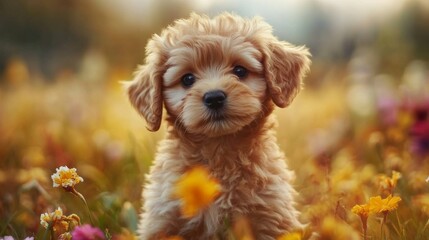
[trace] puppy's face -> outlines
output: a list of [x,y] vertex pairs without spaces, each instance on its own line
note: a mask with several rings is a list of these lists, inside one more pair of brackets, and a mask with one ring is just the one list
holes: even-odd
[[252,122],[261,112],[263,103],[266,97],[267,85],[264,78],[262,59],[262,53],[242,37],[206,36],[189,36],[178,43],[169,53],[169,57],[166,63],[167,68],[163,76],[163,94],[165,107],[170,115],[184,126],[187,132],[202,134],[209,136],[217,136],[235,132]]
[[147,121],[149,130],[156,131],[160,126],[163,104],[166,109],[170,120],[183,126],[186,132],[200,134],[210,137],[219,136],[237,132],[265,114],[271,99],[278,107],[286,107],[301,88],[301,80],[309,66],[308,51],[304,48],[297,48],[285,42],[278,41],[271,33],[271,27],[260,19],[247,20],[234,15],[224,14],[212,19],[194,14],[188,20],[180,20],[162,32],[160,36],[156,35],[148,42],[146,64],[140,67],[134,80],[129,84],[128,91],[131,102]]

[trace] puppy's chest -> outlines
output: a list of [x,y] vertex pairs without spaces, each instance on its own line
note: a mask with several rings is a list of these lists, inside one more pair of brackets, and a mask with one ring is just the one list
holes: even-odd
[[268,186],[273,183],[268,176],[260,173],[266,172],[258,155],[240,151],[232,152],[228,154],[218,151],[219,154],[212,154],[208,156],[200,156],[199,164],[205,165],[209,170],[211,177],[217,179],[221,186],[221,192],[213,204],[203,211],[199,219],[206,226],[216,226],[216,228],[210,230],[211,227],[207,227],[206,231],[210,232],[216,229],[216,231],[222,231],[223,226],[228,222],[237,217],[250,214],[262,203],[264,203],[264,192]]
[[[266,186],[272,183],[270,175],[261,162],[265,162],[263,158],[269,156],[261,151],[253,151],[237,149],[233,152],[231,148],[227,150],[219,148],[215,151],[210,152],[206,151],[201,151],[197,159],[193,158],[199,162],[190,165],[199,164],[205,166],[209,171],[211,176],[219,182],[221,186],[221,192],[214,204],[215,207],[221,212],[229,212],[240,209],[240,207],[247,208],[249,204],[252,204],[251,199],[257,198],[264,190]],[[256,153],[262,153],[262,156]]]
[[251,203],[250,199],[259,196],[266,186],[267,182],[260,179],[256,175],[252,178],[251,174],[238,174],[229,176],[231,177],[220,181],[222,188],[222,190],[218,200],[220,206],[225,209],[236,209],[247,204]]
[[228,166],[222,169],[212,170],[212,176],[218,180],[221,186],[221,192],[215,203],[217,207],[229,215],[233,214],[232,211],[238,212],[247,211],[253,204],[253,199],[260,198],[266,186],[270,184],[270,180],[262,177],[255,171],[256,166],[250,165],[243,166],[239,165],[237,166]]

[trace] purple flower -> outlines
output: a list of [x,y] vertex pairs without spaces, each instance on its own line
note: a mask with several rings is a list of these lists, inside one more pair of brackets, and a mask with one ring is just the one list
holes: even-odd
[[105,237],[102,231],[98,228],[93,227],[88,224],[84,224],[86,225],[79,226],[74,229],[72,233],[72,239],[75,240],[103,240],[106,238]]
[[413,110],[414,116],[414,122],[410,129],[411,137],[411,150],[418,155],[424,155],[429,154],[429,101],[425,103],[417,106]]

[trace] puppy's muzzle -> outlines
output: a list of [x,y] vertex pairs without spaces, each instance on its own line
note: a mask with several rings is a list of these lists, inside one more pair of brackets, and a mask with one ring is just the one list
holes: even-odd
[[217,110],[223,107],[226,101],[227,96],[226,96],[225,92],[224,92],[220,90],[213,90],[215,91],[210,91],[204,94],[203,99],[204,105],[210,109],[215,110]]

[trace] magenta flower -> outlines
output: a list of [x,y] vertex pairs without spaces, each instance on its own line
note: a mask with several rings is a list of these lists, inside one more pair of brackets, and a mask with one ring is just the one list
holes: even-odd
[[429,154],[429,101],[428,101],[416,106],[413,110],[414,116],[414,122],[411,127],[410,131],[411,135],[411,150],[416,154],[422,156]]
[[86,225],[79,226],[74,229],[72,233],[72,239],[75,240],[105,240],[105,237],[103,233],[99,228],[93,227],[90,225],[88,224],[84,224]]

